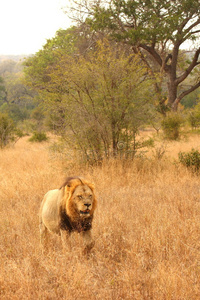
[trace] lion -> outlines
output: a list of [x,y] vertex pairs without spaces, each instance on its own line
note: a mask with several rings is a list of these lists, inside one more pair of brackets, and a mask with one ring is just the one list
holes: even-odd
[[68,242],[69,246],[69,237],[73,231],[81,234],[84,242],[84,254],[88,254],[94,245],[91,233],[92,224],[94,212],[97,205],[97,201],[94,192],[94,185],[79,177],[68,177],[63,185],[58,189],[51,190],[46,193],[41,204],[39,214],[40,241],[43,246],[45,246],[47,242],[47,238],[48,233],[55,233],[61,236],[64,248]]

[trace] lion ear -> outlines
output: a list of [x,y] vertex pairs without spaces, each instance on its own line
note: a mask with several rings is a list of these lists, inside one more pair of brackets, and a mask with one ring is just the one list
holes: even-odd
[[69,184],[68,183],[65,187],[65,191],[68,192],[71,190],[71,185]]
[[64,188],[64,197],[66,200],[71,198],[72,194],[70,187],[66,185]]
[[96,186],[92,183],[88,183],[89,188],[93,191],[94,191],[95,187]]

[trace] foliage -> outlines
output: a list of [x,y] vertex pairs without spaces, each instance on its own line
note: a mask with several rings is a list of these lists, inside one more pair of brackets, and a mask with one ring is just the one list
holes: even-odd
[[200,114],[194,111],[190,112],[188,119],[189,123],[191,126],[191,127],[195,129],[200,126]]
[[3,103],[5,96],[6,89],[5,88],[5,83],[3,77],[0,76],[0,104]]
[[185,108],[193,108],[198,104],[198,100],[200,96],[199,91],[200,90],[195,90],[195,91],[191,93],[185,97],[184,98],[181,102],[181,103],[184,107]]
[[[162,82],[163,74],[166,74],[168,78],[168,83],[165,82],[165,89],[168,89],[168,104],[173,110],[177,110],[177,107],[182,98],[189,94],[200,86],[199,73],[199,61],[200,49],[197,42],[199,37],[200,11],[199,0],[174,0],[176,1],[164,0],[160,1],[156,0],[147,1],[139,0],[130,0],[126,1],[120,0],[111,0],[107,2],[94,0],[90,2],[90,5],[80,5],[76,8],[79,12],[83,11],[88,12],[88,17],[85,22],[90,25],[93,30],[98,31],[102,31],[118,42],[123,42],[132,45],[135,52],[139,53],[149,69],[150,74],[156,79],[155,88],[156,93],[159,95],[162,89]],[[180,58],[181,52],[179,47],[187,41],[196,41],[196,47],[190,59],[185,60],[180,65]],[[189,86],[179,89],[180,86],[195,69],[197,74]],[[162,92],[160,96],[160,103],[162,106]],[[158,67],[160,71],[158,75]]]
[[[32,84],[41,94],[41,98],[44,103],[46,109],[48,109],[49,118],[48,122],[50,126],[60,133],[71,146],[81,150],[87,160],[98,161],[105,157],[116,156],[118,152],[118,143],[125,140],[127,146],[127,151],[133,148],[132,140],[137,130],[141,124],[145,123],[148,117],[149,104],[151,95],[150,81],[147,80],[147,71],[137,55],[128,55],[123,49],[105,40],[96,44],[96,50],[90,51],[84,56],[74,56],[63,54],[56,49],[57,60],[55,65],[52,64],[45,69],[37,69],[37,74],[33,73],[34,67],[34,61],[31,67],[26,69],[26,73],[28,80],[32,78]],[[38,84],[38,79],[46,72],[48,72],[49,80]]]
[[23,68],[21,62],[24,58],[24,56],[20,57],[18,56],[17,60],[16,57],[13,57],[9,55],[8,57],[0,57],[0,75],[4,77],[5,77],[10,74],[16,74],[21,72]]
[[0,113],[0,148],[4,148],[6,146],[11,142],[15,141],[16,137],[16,129],[14,125],[14,122],[6,114]]
[[192,149],[191,151],[187,153],[185,152],[179,152],[179,155],[178,153],[180,163],[182,164],[193,171],[194,172],[198,173],[200,168],[200,152],[198,150]]
[[47,137],[46,133],[42,132],[38,132],[36,131],[29,140],[31,142],[40,142],[47,141],[48,137]]
[[25,107],[23,107],[18,104],[12,103],[10,106],[8,103],[4,103],[4,104],[0,106],[0,112],[5,113],[16,123],[20,122],[18,121],[23,121],[29,118],[30,116],[30,110]]
[[[23,65],[25,66],[24,71],[26,78],[26,84],[33,86],[38,90],[43,89],[43,87],[51,81],[51,74],[60,60],[63,55],[73,56],[77,56],[84,54],[87,48],[91,48],[91,46],[87,39],[91,40],[91,31],[89,28],[89,32],[84,29],[86,28],[78,27],[73,26],[65,30],[61,29],[57,31],[55,37],[47,40],[47,42],[42,49],[37,52],[36,55],[29,57],[24,61]],[[59,93],[62,93],[63,86],[59,86]]]
[[188,121],[192,128],[196,129],[196,128],[200,126],[200,103],[198,103],[190,112],[188,117]]
[[17,123],[24,120],[29,118],[31,111],[35,105],[33,99],[36,93],[32,91],[23,83],[22,76],[22,68],[23,70],[22,64],[11,60],[7,60],[0,63],[0,112],[5,113],[12,119]]
[[163,119],[162,124],[162,128],[164,132],[165,138],[172,140],[177,140],[180,136],[180,129],[183,122],[183,118],[177,113],[170,113]]

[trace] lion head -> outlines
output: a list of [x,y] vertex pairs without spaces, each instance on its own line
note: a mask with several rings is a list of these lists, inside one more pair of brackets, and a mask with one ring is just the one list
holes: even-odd
[[97,204],[96,198],[94,192],[94,185],[81,178],[77,177],[68,177],[66,181],[62,186],[61,189],[64,189],[64,195],[62,205],[62,209],[64,209],[66,213],[71,219],[71,220],[84,219],[91,217],[92,217]]

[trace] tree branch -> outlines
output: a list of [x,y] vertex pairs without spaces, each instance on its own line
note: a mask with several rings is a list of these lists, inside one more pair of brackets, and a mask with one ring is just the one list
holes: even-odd
[[200,18],[198,19],[197,20],[197,21],[190,25],[183,33],[187,34],[188,33],[190,32],[192,28],[193,28],[199,24],[200,24]]
[[200,30],[195,30],[197,31],[193,31],[192,30],[191,35],[193,34],[200,33]]
[[166,58],[165,59],[164,65],[165,64],[166,65],[170,58],[171,60],[172,58],[172,54],[168,54]]
[[200,80],[198,83],[187,90],[183,92],[177,97],[172,106],[172,109],[176,110],[178,106],[178,105],[182,99],[184,97],[189,94],[195,90],[199,87],[200,87]]
[[139,47],[143,48],[145,50],[150,54],[152,55],[150,56],[154,56],[153,57],[160,66],[162,66],[162,60],[160,56],[157,52],[154,47],[150,47],[145,44],[139,44]]
[[200,80],[198,83],[187,90],[183,92],[178,96],[176,101],[178,101],[178,104],[181,100],[181,99],[195,90],[200,87]]
[[195,90],[199,87],[200,87],[200,80],[198,83],[187,90],[181,93],[178,97],[179,99],[180,97],[180,100],[187,95]]
[[190,15],[184,20],[183,21],[178,28],[178,32],[179,34],[182,33],[183,29],[189,21],[191,19],[191,15]]
[[182,75],[177,78],[175,82],[176,84],[177,85],[181,83],[191,72],[194,68],[196,66],[200,63],[199,61],[198,63],[198,59],[200,52],[200,46],[199,49],[197,49],[195,53],[192,61],[190,65],[189,66]]

